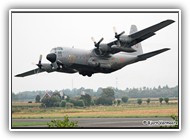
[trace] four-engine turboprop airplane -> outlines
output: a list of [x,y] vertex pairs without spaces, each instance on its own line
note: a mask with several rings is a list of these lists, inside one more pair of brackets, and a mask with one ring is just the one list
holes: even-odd
[[84,76],[91,76],[95,73],[110,73],[118,70],[130,64],[145,60],[156,55],[169,50],[169,48],[165,48],[147,53],[143,53],[142,47],[140,42],[146,39],[155,35],[155,32],[173,23],[173,20],[166,20],[147,28],[137,32],[137,28],[135,25],[131,25],[130,34],[128,35],[124,35],[124,31],[118,34],[114,27],[115,36],[115,40],[107,43],[102,43],[103,37],[97,42],[92,38],[95,48],[91,50],[84,50],[73,48],[69,48],[59,47],[53,48],[49,54],[45,57],[52,63],[41,63],[42,59],[42,55],[40,55],[39,61],[36,69],[20,74],[16,75],[16,77],[23,77],[42,72],[48,72],[48,73],[56,71],[57,72],[70,73],[74,73],[78,72],[80,74]]

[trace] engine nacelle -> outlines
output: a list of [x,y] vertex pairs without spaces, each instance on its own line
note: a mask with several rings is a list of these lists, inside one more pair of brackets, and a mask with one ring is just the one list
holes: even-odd
[[100,44],[99,49],[103,52],[109,52],[110,51],[110,47],[106,44]]
[[124,35],[120,37],[120,41],[126,43],[130,42],[132,39],[132,38],[127,35]]
[[43,63],[42,64],[41,70],[42,69],[48,72],[52,72],[53,70],[51,64]]
[[123,51],[121,52],[125,52],[132,53],[137,51],[132,48],[126,47],[118,47],[117,45],[113,45],[112,44],[111,49],[119,52]]

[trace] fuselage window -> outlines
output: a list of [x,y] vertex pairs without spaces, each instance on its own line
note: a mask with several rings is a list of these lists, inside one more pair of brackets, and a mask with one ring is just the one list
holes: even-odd
[[58,51],[58,57],[62,57],[62,52],[60,51]]

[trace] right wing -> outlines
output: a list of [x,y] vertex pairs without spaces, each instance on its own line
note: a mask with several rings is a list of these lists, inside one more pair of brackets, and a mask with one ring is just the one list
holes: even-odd
[[[134,45],[141,42],[142,41],[147,39],[155,35],[155,32],[173,23],[174,22],[176,21],[170,20],[166,20],[164,21],[163,21],[159,23],[144,29],[140,31],[134,33],[127,36],[123,35],[123,38],[121,35],[121,40],[124,39],[122,40],[125,41],[120,43],[126,44],[127,49],[128,48],[130,48]],[[111,47],[113,45],[117,44],[117,40],[115,40],[113,41],[108,43],[107,45]]]
[[45,71],[45,70],[37,68],[38,69],[31,70],[17,75],[14,76],[16,77],[23,77],[31,75],[40,73]]
[[149,34],[151,34],[169,25],[173,23],[175,21],[171,20],[167,20],[163,21],[159,23],[147,28],[137,32],[128,36],[131,38],[132,38],[132,40],[138,39]]

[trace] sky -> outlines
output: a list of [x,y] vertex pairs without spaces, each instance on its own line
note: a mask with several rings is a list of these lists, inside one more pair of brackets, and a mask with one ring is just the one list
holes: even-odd
[[[142,13],[135,13],[13,13],[12,16],[12,92],[17,93],[22,91],[45,90],[59,90],[69,88],[69,89],[82,87],[87,88],[91,88],[95,90],[100,87],[108,87],[110,86],[122,89],[137,87],[155,87],[168,85],[170,87],[178,85],[178,13]],[[151,58],[145,61],[129,65],[115,72],[108,74],[95,74],[90,77],[84,77],[78,73],[74,74],[60,73],[55,72],[47,74],[46,72],[22,78],[18,77],[14,77],[14,75],[18,74],[37,68],[37,66],[31,63],[38,63],[40,54],[43,54],[42,63],[51,63],[45,58],[52,48],[60,46],[78,48],[88,50],[93,49],[94,45],[91,39],[92,35],[97,41],[104,36],[104,42],[108,42],[114,38],[113,26],[117,28],[118,33],[124,31],[127,35],[129,32],[131,24],[136,24],[139,30],[143,29],[158,23],[167,19],[171,19],[175,21],[174,23],[156,32],[156,35],[142,42],[143,52],[146,53],[164,48],[168,48],[172,49],[168,51]]]

